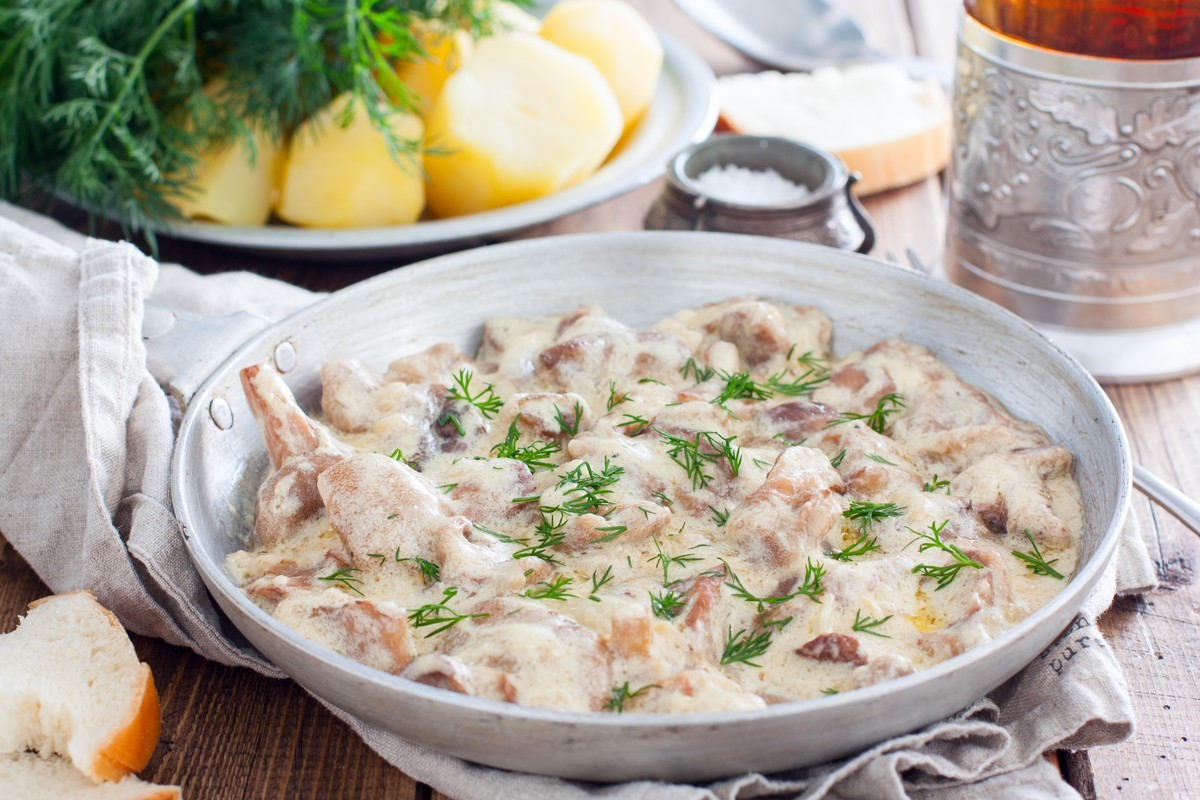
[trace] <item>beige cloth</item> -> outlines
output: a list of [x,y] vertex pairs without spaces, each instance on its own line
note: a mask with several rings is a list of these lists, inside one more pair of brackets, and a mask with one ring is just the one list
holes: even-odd
[[[6,352],[0,398],[5,420],[0,437],[0,530],[56,593],[87,587],[132,630],[190,648],[206,658],[276,676],[281,674],[226,627],[187,557],[171,511],[167,481],[173,436],[168,403],[147,370],[141,332],[143,305],[148,296],[203,312],[248,310],[274,320],[316,298],[311,293],[241,272],[203,278],[173,265],[160,267],[128,245],[87,240],[31,213],[0,204],[0,337]],[[606,786],[500,771],[449,758],[372,728],[331,707],[386,760],[450,796],[463,799],[506,797],[662,799],[786,797],[823,798],[956,798],[979,797],[1063,798],[1077,796],[1039,756],[1048,749],[1092,747],[1125,739],[1132,729],[1132,707],[1120,668],[1093,622],[1118,592],[1142,591],[1153,584],[1154,571],[1135,525],[1128,526],[1112,567],[1074,626],[1015,678],[959,715],[840,762],[775,776],[747,775],[702,787],[645,782]]]

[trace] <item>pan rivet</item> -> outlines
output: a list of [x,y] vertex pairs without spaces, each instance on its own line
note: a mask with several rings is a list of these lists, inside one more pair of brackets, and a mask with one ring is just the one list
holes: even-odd
[[289,372],[297,366],[297,357],[296,352],[290,341],[284,341],[277,345],[275,349],[273,358],[276,367],[280,373],[285,373]]
[[209,409],[210,416],[214,424],[221,430],[227,430],[232,427],[234,421],[232,411],[226,400],[222,398],[215,398],[210,402]]

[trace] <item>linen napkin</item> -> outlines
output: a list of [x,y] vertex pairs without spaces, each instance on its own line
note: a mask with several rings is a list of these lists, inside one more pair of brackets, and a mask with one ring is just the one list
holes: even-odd
[[[140,330],[147,298],[203,313],[253,312],[270,321],[318,299],[315,294],[243,272],[201,277],[175,265],[158,265],[129,245],[87,239],[32,213],[0,203],[0,338],[7,352],[0,397],[5,420],[0,437],[0,531],[55,593],[88,587],[132,631],[190,648],[206,658],[282,678],[279,671],[227,630],[187,556],[169,503],[168,478],[173,432],[168,401],[148,371]],[[1136,525],[1127,525],[1113,564],[1073,625],[1033,663],[995,692],[954,717],[879,745],[852,758],[776,776],[746,775],[705,786],[653,782],[601,785],[502,771],[447,757],[372,727],[336,708],[329,708],[390,763],[452,797],[468,800],[501,797],[721,800],[768,797],[953,799],[986,796],[1046,799],[1078,796],[1040,754],[1054,748],[1088,748],[1125,739],[1134,725],[1129,692],[1119,666],[1094,623],[1118,592],[1141,592],[1153,586],[1154,570]]]

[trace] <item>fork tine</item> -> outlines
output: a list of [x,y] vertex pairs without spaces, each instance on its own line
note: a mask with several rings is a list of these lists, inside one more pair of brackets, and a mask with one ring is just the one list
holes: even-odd
[[929,275],[929,271],[921,261],[913,248],[910,245],[905,251],[908,259],[913,269],[923,274]]

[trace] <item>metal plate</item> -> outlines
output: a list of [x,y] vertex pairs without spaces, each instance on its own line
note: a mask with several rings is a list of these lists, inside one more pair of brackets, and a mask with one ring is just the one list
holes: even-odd
[[[1016,316],[962,289],[854,254],[775,239],[708,233],[641,232],[544,238],[467,251],[397,270],[343,290],[252,338],[199,391],[183,424],[174,457],[172,496],[194,563],[220,606],[253,644],[306,688],[368,722],[443,752],[503,768],[604,781],[650,778],[698,781],[752,770],[773,772],[839,757],[952,714],[1001,683],[1040,653],[1071,621],[1112,555],[1129,503],[1131,465],[1124,432],[1105,394],[1082,367]],[[683,307],[748,294],[819,305],[834,321],[834,347],[840,355],[894,335],[929,347],[965,380],[987,389],[1018,417],[1036,421],[1075,455],[1086,520],[1081,569],[1052,602],[995,640],[927,670],[865,689],[753,711],[669,716],[638,714],[581,714],[520,707],[433,689],[364,666],[298,637],[249,601],[224,573],[222,563],[246,538],[256,483],[266,460],[259,433],[242,397],[237,374],[241,367],[271,359],[279,342],[290,341],[297,359],[286,380],[306,408],[319,405],[319,365],[331,355],[354,354],[376,367],[439,341],[452,341],[471,353],[478,343],[481,322],[491,315],[563,312],[585,302],[601,304],[617,320],[641,327]],[[227,431],[214,425],[206,409],[216,396],[229,402],[235,422]]]
[[330,256],[362,258],[417,255],[447,251],[494,241],[626,193],[661,176],[668,160],[685,147],[708,136],[717,119],[715,77],[706,63],[675,39],[660,33],[664,49],[663,71],[648,111],[597,172],[577,185],[545,197],[496,210],[447,219],[422,221],[411,225],[352,229],[312,229],[284,225],[230,226],[198,221],[175,225],[160,231],[164,235],[297,259],[317,259]]

